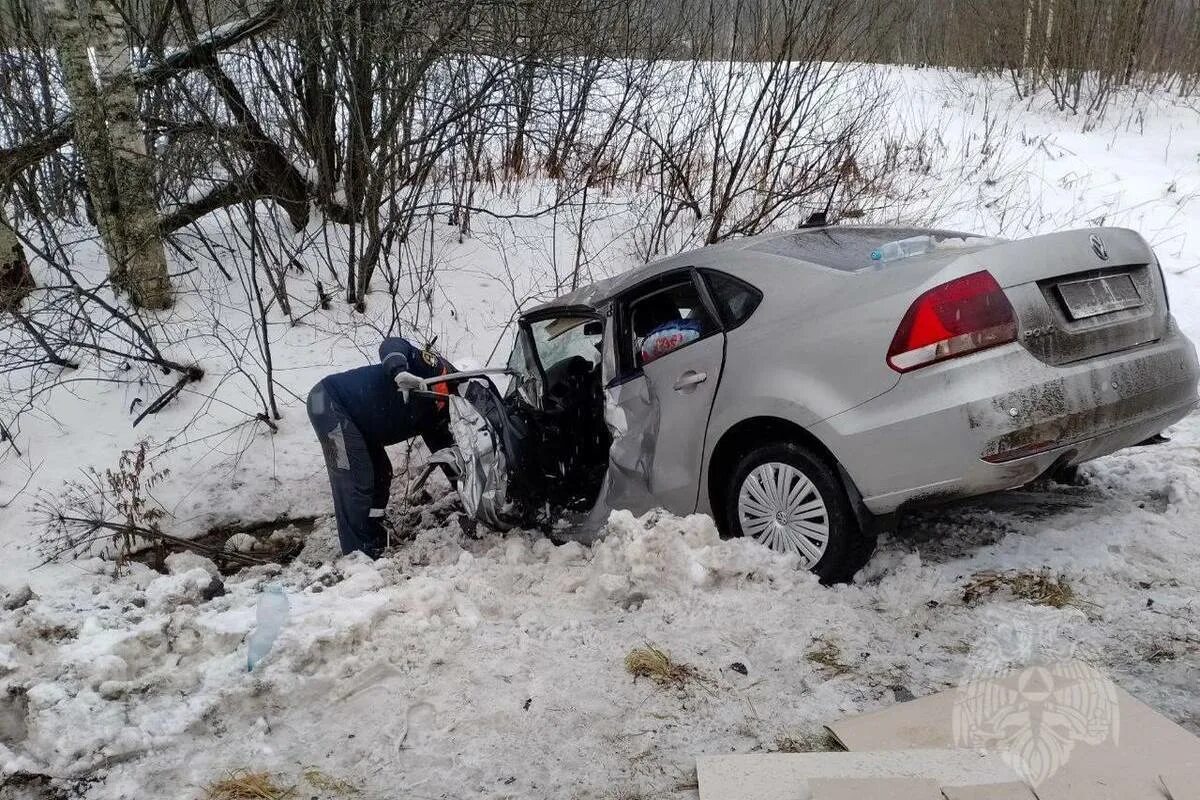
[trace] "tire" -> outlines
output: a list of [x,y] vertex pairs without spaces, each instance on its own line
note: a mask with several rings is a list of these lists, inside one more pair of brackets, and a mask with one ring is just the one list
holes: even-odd
[[[862,529],[851,507],[845,488],[834,467],[823,457],[794,442],[776,442],[755,447],[739,458],[724,489],[723,508],[725,530],[732,536],[752,535],[766,546],[800,555],[803,566],[816,573],[824,584],[849,581],[868,560],[874,548],[874,536]],[[790,504],[773,502],[773,482],[781,476],[792,500]],[[823,549],[819,544],[819,531],[824,526],[827,530]],[[743,520],[753,530],[743,530]],[[743,490],[748,500],[743,503]]]
[[1054,470],[1047,476],[1049,480],[1055,483],[1066,486],[1083,486],[1086,482],[1080,477],[1080,470],[1078,465],[1061,467]]

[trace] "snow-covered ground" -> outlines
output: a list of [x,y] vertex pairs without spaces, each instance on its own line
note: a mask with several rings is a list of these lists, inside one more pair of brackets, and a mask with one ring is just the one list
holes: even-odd
[[[309,797],[324,794],[299,776],[309,766],[356,786],[368,797],[687,797],[695,754],[763,750],[816,740],[823,722],[957,683],[967,670],[978,636],[1016,618],[1037,646],[1085,653],[1136,696],[1196,733],[1200,731],[1200,608],[1200,416],[1182,422],[1168,445],[1130,450],[1087,466],[1087,485],[1021,492],[915,516],[887,539],[854,585],[828,589],[751,543],[719,540],[708,519],[613,516],[606,538],[592,547],[555,547],[534,533],[464,535],[442,497],[427,511],[415,540],[380,562],[335,557],[323,463],[304,416],[302,397],[320,375],[370,360],[377,336],[368,326],[331,336],[334,324],[317,321],[274,331],[283,418],[277,435],[247,420],[252,403],[215,404],[191,393],[131,431],[130,402],[156,389],[83,383],[56,394],[20,430],[23,460],[0,463],[0,503],[30,483],[0,514],[0,588],[31,584],[34,596],[0,618],[0,771],[45,774],[81,797],[190,797],[232,768],[268,769]],[[1122,225],[1142,231],[1160,255],[1180,325],[1200,341],[1200,113],[1164,96],[1126,98],[1099,124],[1015,104],[1005,85],[933,71],[893,70],[888,77],[903,88],[887,118],[927,155],[929,170],[911,175],[904,204],[883,218],[1014,237],[1076,225]],[[193,533],[236,520],[320,516],[303,555],[286,568],[256,567],[224,579],[225,594],[205,601],[210,566],[194,557],[176,557],[167,577],[137,566],[113,579],[105,562],[89,560],[40,567],[31,501],[39,492],[54,493],[83,466],[108,467],[142,435],[164,441],[190,421],[159,461],[172,472],[158,492],[174,531]],[[544,274],[575,248],[543,219],[479,228],[474,239],[439,241],[435,316],[420,325],[458,365],[484,362],[503,335],[516,298],[545,285]],[[965,599],[964,587],[981,570],[1043,568],[1071,585],[1076,599],[1061,609],[1030,605],[1005,593]],[[252,674],[245,671],[245,644],[257,592],[265,582],[282,582],[292,602],[292,617],[275,651]],[[624,654],[646,643],[663,648],[703,677],[684,689],[661,689],[624,671]],[[633,264],[618,211],[588,232],[595,275]],[[207,358],[201,323],[183,346]],[[227,313],[181,305],[175,315]],[[204,379],[239,381],[233,370]]]

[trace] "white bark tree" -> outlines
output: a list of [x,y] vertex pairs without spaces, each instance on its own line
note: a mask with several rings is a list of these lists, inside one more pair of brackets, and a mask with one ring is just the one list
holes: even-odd
[[1048,0],[1047,12],[1041,62],[1038,77],[1038,81],[1044,79],[1050,68],[1050,60],[1055,20],[1055,0]]
[[[162,309],[170,305],[170,286],[153,185],[153,172],[138,122],[137,91],[131,70],[125,18],[113,0],[53,0],[49,5],[66,92],[74,109],[75,146],[84,164],[94,215],[109,261],[109,271],[114,287],[126,291],[135,304],[145,308]],[[89,50],[94,52],[97,70],[93,70]]]
[[1023,88],[1026,94],[1031,93],[1031,82],[1028,69],[1031,48],[1032,26],[1034,7],[1033,0],[1027,0],[1025,5],[1024,28],[1022,43],[1022,51],[1019,78],[1017,82],[1018,94]]

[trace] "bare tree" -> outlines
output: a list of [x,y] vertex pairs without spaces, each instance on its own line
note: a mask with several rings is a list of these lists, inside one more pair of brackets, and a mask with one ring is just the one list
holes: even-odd
[[1025,98],[1047,89],[1059,109],[1094,115],[1102,114],[1112,92],[1126,85],[1141,89],[1168,87],[1189,95],[1197,84],[1200,6],[1190,0],[904,0],[886,5],[901,8],[906,21],[885,37],[885,44],[876,51],[883,57],[901,63],[941,64],[990,73],[1009,72],[1016,93]]
[[[85,166],[92,211],[108,256],[113,285],[128,292],[137,305],[158,310],[170,305],[170,290],[165,250],[159,231],[152,168],[138,120],[138,97],[131,69],[125,17],[113,0],[95,0],[89,9],[75,0],[56,0],[50,8],[65,88],[74,108],[74,140]],[[94,74],[88,50],[94,51],[99,74]]]
[[654,201],[649,208],[652,220],[639,251],[643,258],[697,244],[709,244],[760,232],[787,220],[795,226],[814,213],[837,212],[860,186],[858,162],[866,133],[886,109],[886,96],[869,71],[837,59],[857,42],[866,41],[872,24],[884,29],[878,17],[868,18],[853,2],[835,6],[816,0],[710,1],[698,8],[690,33],[698,57],[682,72],[666,76],[662,89],[674,106],[646,122],[645,170],[654,177]]

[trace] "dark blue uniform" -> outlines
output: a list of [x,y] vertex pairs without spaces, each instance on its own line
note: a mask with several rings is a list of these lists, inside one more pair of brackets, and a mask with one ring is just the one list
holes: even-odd
[[455,371],[446,360],[399,337],[389,337],[379,346],[380,363],[327,376],[312,389],[308,397],[308,413],[323,450],[331,484],[340,543],[344,554],[358,549],[375,559],[387,543],[383,519],[391,489],[392,467],[384,447],[421,435],[431,452],[454,444],[448,430],[446,401],[412,395],[407,402],[393,381],[398,373],[407,372],[425,379]]

